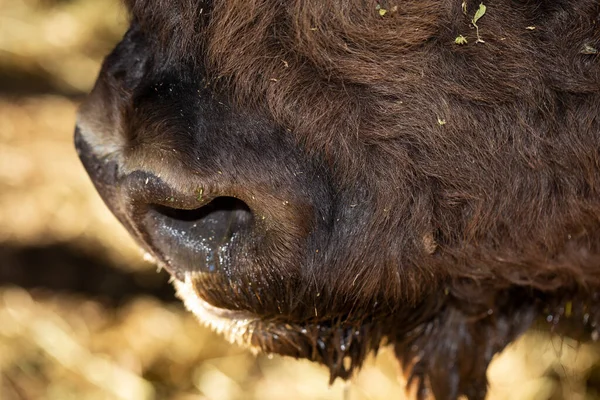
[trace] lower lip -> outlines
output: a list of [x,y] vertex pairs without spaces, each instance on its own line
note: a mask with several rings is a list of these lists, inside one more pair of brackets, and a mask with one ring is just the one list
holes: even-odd
[[174,282],[178,297],[183,301],[187,309],[196,315],[200,322],[209,327],[216,332],[223,335],[230,342],[245,347],[251,346],[251,339],[253,332],[254,323],[258,318],[246,312],[229,310],[213,306],[199,297],[194,289],[194,283],[189,274],[187,274],[184,281],[176,280]]

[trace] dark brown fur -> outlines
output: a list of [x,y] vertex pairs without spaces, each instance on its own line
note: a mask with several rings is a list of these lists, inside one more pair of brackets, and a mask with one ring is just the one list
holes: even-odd
[[[272,0],[127,0],[135,24],[145,39],[155,69],[168,70],[172,81],[194,82],[201,75],[203,88],[218,97],[239,116],[277,127],[283,145],[301,149],[284,160],[288,169],[307,170],[311,178],[287,178],[274,150],[272,168],[265,170],[257,161],[237,170],[221,158],[213,167],[194,165],[194,144],[182,144],[177,132],[180,123],[166,118],[179,109],[146,108],[128,97],[137,90],[124,88],[123,103],[109,103],[124,116],[128,143],[133,143],[125,162],[176,177],[170,169],[221,169],[225,178],[204,178],[209,191],[245,199],[244,187],[278,187],[276,192],[260,192],[271,206],[268,220],[280,221],[271,227],[279,233],[260,273],[274,297],[285,300],[278,313],[248,301],[244,308],[264,317],[252,344],[262,349],[320,361],[331,367],[332,377],[347,377],[384,336],[395,345],[397,354],[419,384],[421,397],[431,390],[437,399],[453,399],[462,394],[476,400],[486,396],[485,370],[493,355],[527,329],[538,316],[550,316],[554,324],[567,319],[583,340],[600,324],[600,310],[597,297],[600,285],[600,55],[600,3],[595,0],[488,0],[486,13],[477,23],[482,43],[478,43],[472,20],[480,1],[445,0],[368,1]],[[198,284],[200,294],[227,308],[234,308],[226,296],[207,293],[229,283],[219,280]],[[173,177],[171,185],[182,188],[195,178]],[[271,135],[248,127],[257,143]],[[315,213],[323,216],[323,229],[310,220]],[[467,45],[454,43],[459,34],[467,38]],[[351,369],[342,365],[346,355],[352,359]],[[286,345],[273,343],[274,331]],[[164,167],[165,157],[179,167]],[[308,244],[300,245],[297,239],[309,237]],[[177,148],[178,155],[160,149]],[[289,198],[292,209],[280,205]]]

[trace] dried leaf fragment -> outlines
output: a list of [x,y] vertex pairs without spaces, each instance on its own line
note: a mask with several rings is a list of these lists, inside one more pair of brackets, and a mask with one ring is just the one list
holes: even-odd
[[468,42],[467,38],[462,35],[460,35],[455,38],[454,43],[458,45],[463,45],[468,43]]
[[593,55],[598,54],[598,49],[597,49],[589,44],[585,43],[580,53],[582,54],[589,55]]

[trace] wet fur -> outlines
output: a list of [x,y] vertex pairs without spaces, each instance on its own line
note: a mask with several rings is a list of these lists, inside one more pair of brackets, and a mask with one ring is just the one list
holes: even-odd
[[[306,153],[313,177],[327,175],[323,182],[298,182],[307,192],[282,194],[272,200],[311,198],[297,203],[300,211],[308,203],[328,219],[306,247],[319,262],[307,262],[300,272],[285,261],[285,244],[280,245],[283,269],[276,272],[297,286],[278,289],[289,304],[285,311],[298,326],[286,331],[269,316],[264,322],[298,350],[280,352],[323,362],[331,368],[333,377],[346,377],[363,361],[365,351],[376,349],[382,336],[389,340],[424,398],[430,389],[437,399],[453,399],[462,394],[474,400],[486,397],[486,369],[492,357],[542,316],[557,326],[574,327],[569,333],[586,340],[600,322],[597,294],[600,287],[600,57],[588,49],[600,49],[600,4],[594,0],[487,0],[487,13],[477,22],[483,43],[477,43],[472,19],[480,1],[466,1],[466,13],[458,1],[409,0],[397,2],[294,0],[287,1],[257,0],[127,0],[134,23],[146,37],[156,68],[170,71],[174,81],[194,81],[200,75],[205,88],[241,114],[255,120],[253,134],[283,135]],[[334,350],[353,326],[372,336],[352,352]],[[279,351],[271,336],[254,338],[254,345],[267,351]],[[279,226],[283,233],[302,237],[305,228],[288,223]],[[191,161],[193,146],[176,146]],[[352,356],[352,369],[340,367],[346,354]],[[300,334],[303,319],[311,329],[325,330]],[[286,220],[283,210],[275,209],[273,219]],[[467,45],[454,44],[458,35],[467,37]],[[153,110],[158,121],[170,110]],[[277,168],[273,168],[268,179],[278,181]],[[310,243],[328,243],[324,248],[313,248]],[[273,162],[287,163],[273,152]],[[147,115],[134,124],[149,124]],[[312,302],[321,314],[315,319]],[[329,346],[321,351],[319,340]],[[388,11],[381,16],[376,6]]]

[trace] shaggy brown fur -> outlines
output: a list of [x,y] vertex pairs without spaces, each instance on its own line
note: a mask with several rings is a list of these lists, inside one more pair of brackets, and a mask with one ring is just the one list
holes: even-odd
[[[89,132],[81,151],[111,156],[119,173],[109,182],[91,172],[102,187],[125,185],[137,202],[154,203],[173,194],[178,209],[192,209],[199,181],[209,200],[223,195],[242,199],[256,217],[262,215],[242,258],[224,274],[194,277],[195,295],[222,309],[247,311],[257,316],[249,342],[260,349],[320,361],[330,366],[332,377],[346,377],[385,336],[420,386],[419,397],[431,390],[437,399],[485,398],[485,370],[492,357],[542,315],[558,326],[565,318],[583,340],[600,324],[600,157],[600,3],[596,0],[487,0],[487,11],[477,23],[480,43],[472,20],[481,1],[439,0],[368,1],[275,0],[127,0],[133,28],[107,61],[94,93],[82,110],[79,123]],[[129,228],[181,281],[188,266],[169,264],[169,257],[154,248],[152,228],[140,228],[141,210],[111,206]],[[139,170],[162,179],[149,194],[138,184],[113,183]],[[468,39],[466,45],[454,43],[459,34]]]

